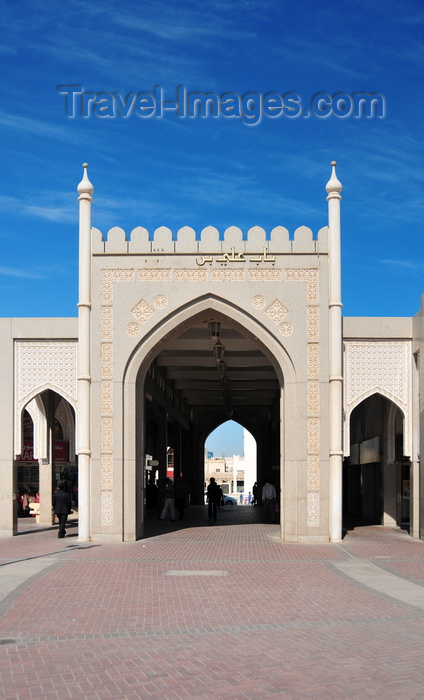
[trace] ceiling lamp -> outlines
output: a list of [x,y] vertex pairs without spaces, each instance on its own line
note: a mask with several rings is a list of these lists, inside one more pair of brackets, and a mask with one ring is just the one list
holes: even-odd
[[226,373],[226,365],[222,360],[220,361],[219,361],[217,365],[218,375],[221,380],[223,379]]
[[215,340],[219,338],[221,323],[217,321],[208,321],[208,328],[210,337]]
[[213,348],[213,356],[217,363],[219,363],[222,359],[224,355],[224,351],[225,349],[223,345],[220,341],[219,338],[214,345]]

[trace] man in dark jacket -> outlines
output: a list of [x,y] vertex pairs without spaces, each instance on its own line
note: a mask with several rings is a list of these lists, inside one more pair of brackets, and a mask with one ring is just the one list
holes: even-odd
[[67,490],[65,490],[65,483],[59,483],[59,491],[55,492],[53,496],[53,506],[55,514],[59,520],[59,525],[58,538],[64,538],[66,533],[65,527],[68,516],[71,510],[71,500],[70,495]]
[[214,477],[210,477],[210,482],[207,488],[208,512],[208,519],[212,519],[215,523],[217,519],[217,510],[220,504],[221,499],[222,495],[222,491],[221,487],[217,484]]

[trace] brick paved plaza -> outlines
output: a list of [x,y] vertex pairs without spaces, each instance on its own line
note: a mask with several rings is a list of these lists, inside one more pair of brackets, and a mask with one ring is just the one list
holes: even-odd
[[135,543],[107,544],[78,542],[76,522],[71,522],[66,539],[57,539],[57,527],[43,531],[27,519],[19,520],[20,535],[0,541],[1,576],[0,697],[4,700],[47,700],[123,698],[130,700],[156,698],[162,700],[229,698],[236,700],[254,700],[262,698],[318,699],[365,698],[424,699],[424,667],[421,656],[424,639],[424,543],[410,538],[403,530],[366,527],[348,531],[342,543],[312,546],[280,543],[277,525],[262,524],[256,507],[227,507],[220,510],[217,525],[209,524],[204,507],[191,507],[183,524],[157,521],[155,512],[148,521],[146,538]]

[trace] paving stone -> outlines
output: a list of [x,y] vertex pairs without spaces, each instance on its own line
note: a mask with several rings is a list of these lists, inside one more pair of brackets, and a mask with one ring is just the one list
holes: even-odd
[[348,532],[342,543],[321,545],[284,544],[278,540],[278,526],[260,524],[258,508],[222,508],[218,515],[218,526],[210,527],[202,507],[189,509],[183,524],[158,522],[152,514],[146,521],[146,538],[134,543],[78,543],[75,520],[69,529],[70,537],[58,541],[57,528],[41,529],[28,522],[17,537],[0,540],[0,683],[4,700],[83,698],[87,700],[106,698],[180,700],[287,698],[297,700],[377,698],[410,700],[423,697],[424,673],[419,652],[424,640],[424,545],[397,528],[362,527]]

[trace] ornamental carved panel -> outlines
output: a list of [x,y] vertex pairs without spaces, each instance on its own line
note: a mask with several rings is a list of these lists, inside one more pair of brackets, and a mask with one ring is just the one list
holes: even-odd
[[406,454],[412,454],[412,436],[411,432],[412,420],[411,416],[412,392],[411,342],[407,340],[390,341],[380,340],[368,341],[346,341],[344,352],[344,400],[345,418],[344,433],[345,437],[344,446],[345,456],[350,453],[350,416],[354,408],[362,401],[375,393],[379,393],[395,403],[403,412],[405,416],[404,445]]
[[21,450],[21,416],[23,408],[33,397],[49,388],[60,394],[76,408],[77,402],[77,341],[16,341],[15,346],[15,454],[19,454]]

